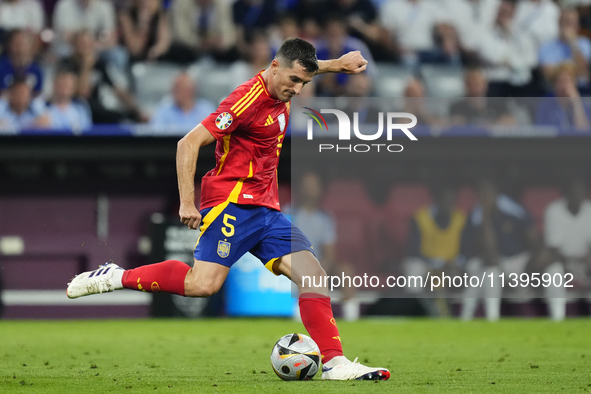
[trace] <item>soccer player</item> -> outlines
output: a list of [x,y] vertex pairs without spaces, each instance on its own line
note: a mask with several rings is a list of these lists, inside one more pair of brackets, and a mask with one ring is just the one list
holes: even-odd
[[[206,297],[215,294],[221,287],[232,265],[247,251],[259,258],[272,273],[289,277],[298,287],[302,323],[321,350],[323,365],[322,380],[387,380],[391,374],[386,368],[371,368],[347,359],[343,354],[340,336],[333,314],[327,288],[313,288],[309,280],[306,287],[301,277],[324,277],[326,274],[314,254],[309,240],[280,211],[276,170],[290,112],[290,100],[317,74],[331,72],[357,74],[365,70],[367,62],[358,51],[348,53],[337,59],[318,62],[313,45],[299,38],[289,38],[282,44],[270,66],[239,87],[210,115],[179,141],[177,153],[177,171],[180,199],[179,215],[182,223],[200,232],[194,253],[195,260],[192,268],[182,262],[170,260],[125,271],[113,263],[102,266],[97,270],[83,273],[75,277],[68,286],[67,296],[73,298],[127,288],[152,292],[166,292],[192,297]],[[196,208],[194,198],[194,177],[200,148],[216,140],[216,167],[203,177],[200,211]]]

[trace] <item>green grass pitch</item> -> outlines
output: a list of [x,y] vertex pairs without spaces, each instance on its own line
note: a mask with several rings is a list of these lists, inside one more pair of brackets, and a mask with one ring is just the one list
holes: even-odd
[[374,319],[339,324],[346,356],[374,366],[388,367],[392,373],[391,380],[384,382],[349,381],[345,382],[322,382],[318,374],[314,380],[305,382],[283,382],[273,373],[269,360],[271,348],[282,335],[304,329],[300,324],[288,320],[266,319],[216,319],[210,320],[12,321],[0,321],[0,392],[23,393],[147,393],[261,393],[274,392],[282,393],[449,392],[493,392],[514,393],[537,392],[591,392],[591,320],[580,319],[557,323],[546,320],[506,320],[493,324],[482,321]]

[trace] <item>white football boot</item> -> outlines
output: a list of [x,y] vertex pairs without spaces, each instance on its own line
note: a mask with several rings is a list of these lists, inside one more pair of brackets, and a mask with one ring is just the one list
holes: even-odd
[[358,357],[352,362],[343,356],[339,356],[332,359],[327,365],[323,365],[322,380],[386,380],[390,378],[390,373],[388,369],[382,368],[373,368],[365,366],[357,362]]
[[101,266],[97,270],[85,272],[74,277],[68,285],[67,290],[67,296],[72,299],[93,294],[98,294],[123,289],[121,282],[121,279],[124,269],[113,263],[109,263]]

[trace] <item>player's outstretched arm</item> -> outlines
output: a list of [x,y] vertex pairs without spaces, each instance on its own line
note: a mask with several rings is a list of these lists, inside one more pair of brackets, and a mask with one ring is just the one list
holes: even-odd
[[336,73],[357,74],[365,71],[368,63],[366,59],[362,56],[360,51],[352,51],[337,59],[325,60],[318,60],[319,69],[317,73],[318,74],[330,72]]
[[215,139],[207,129],[201,124],[199,124],[180,140],[177,145],[176,165],[177,169],[177,175],[180,199],[180,205],[179,214],[181,222],[186,225],[191,229],[198,229],[201,220],[201,216],[195,205],[194,184],[195,170],[200,148],[215,141]]

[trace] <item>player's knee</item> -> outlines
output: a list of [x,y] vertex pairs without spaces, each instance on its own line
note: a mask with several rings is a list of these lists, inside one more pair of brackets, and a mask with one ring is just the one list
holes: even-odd
[[310,281],[312,280],[316,283],[324,283],[324,279],[327,274],[320,264],[308,265],[304,270],[303,268],[298,276],[297,274],[295,281],[298,286],[305,286],[306,280]]
[[217,284],[210,282],[207,283],[194,280],[187,278],[185,281],[185,296],[190,297],[210,297],[218,292],[220,288]]

